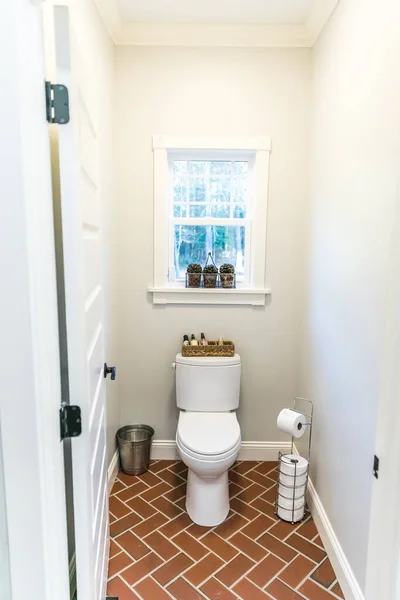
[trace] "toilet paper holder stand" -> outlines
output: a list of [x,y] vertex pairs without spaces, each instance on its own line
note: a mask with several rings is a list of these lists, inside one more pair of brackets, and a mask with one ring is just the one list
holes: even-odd
[[[278,459],[278,468],[276,492],[275,505],[275,512],[279,517],[278,510],[280,508],[286,511],[291,518],[285,519],[293,524],[304,519],[305,513],[305,509],[302,518],[298,519],[295,518],[297,512],[305,507],[306,497],[309,475],[309,468],[311,452],[312,432],[314,407],[313,402],[305,398],[295,396],[292,410],[303,415],[306,419],[304,427],[309,429],[307,462],[308,461],[306,473],[297,474],[297,463],[294,458],[288,459],[288,453],[279,452]],[[291,507],[283,507],[279,502],[280,495],[278,491],[282,488],[290,493]],[[282,464],[288,464],[294,462],[294,476],[282,471]],[[291,455],[298,454],[297,448],[295,452],[295,440],[300,439],[293,436],[291,438]],[[290,485],[284,484],[281,480],[281,475],[289,477]],[[305,403],[308,405],[306,411],[300,409],[299,405]],[[297,496],[298,491],[301,493]]]

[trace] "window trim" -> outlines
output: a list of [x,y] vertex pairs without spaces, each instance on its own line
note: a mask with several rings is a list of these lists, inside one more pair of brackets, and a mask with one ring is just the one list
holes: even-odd
[[[265,287],[266,244],[269,165],[271,146],[271,139],[266,137],[168,136],[155,135],[153,139],[154,173],[154,277],[153,285],[147,289],[153,294],[153,304],[236,304],[265,305],[265,295],[272,293],[270,289]],[[253,193],[254,210],[251,226],[252,247],[251,254],[251,285],[247,288],[239,287],[235,289],[185,289],[180,282],[168,282],[170,221],[168,196],[169,190],[169,166],[170,154],[187,151],[199,154],[208,151],[242,153],[249,152],[254,155],[253,176],[254,180]]]

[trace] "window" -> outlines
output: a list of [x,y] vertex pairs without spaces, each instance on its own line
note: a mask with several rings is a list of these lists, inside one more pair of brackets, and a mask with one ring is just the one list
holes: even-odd
[[169,233],[169,281],[184,281],[188,264],[194,262],[204,266],[210,252],[218,266],[224,263],[234,264],[238,283],[249,283],[250,269],[251,223],[252,212],[251,199],[252,192],[251,187],[252,156],[221,153],[210,158],[210,153],[199,156],[187,154],[178,155],[171,153],[169,157],[170,182],[169,201],[170,222]]
[[[175,138],[155,136],[153,140],[154,158],[154,284],[149,289],[153,294],[153,303],[208,303],[231,304],[265,304],[265,295],[271,291],[265,288],[265,264],[267,207],[270,143],[269,138]],[[236,271],[236,289],[185,289],[185,275],[188,264],[194,262],[204,266],[210,252],[218,268],[223,263],[232,263]]]

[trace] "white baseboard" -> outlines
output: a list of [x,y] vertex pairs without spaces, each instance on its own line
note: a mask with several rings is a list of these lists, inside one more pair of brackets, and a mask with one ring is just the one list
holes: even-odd
[[[270,461],[277,460],[279,451],[286,452],[290,452],[290,443],[282,442],[272,442],[246,441],[241,443],[241,447],[238,460],[247,460]],[[164,459],[165,460],[175,460],[179,458],[175,440],[154,440],[152,444],[151,457],[154,460]]]
[[346,600],[365,600],[364,595],[357,581],[340,543],[334,531],[331,523],[311,480],[309,480],[308,489],[308,503],[317,528],[338,579]]
[[119,454],[118,449],[116,449],[109,466],[108,469],[108,493],[110,493],[113,486],[119,470]]
[[[307,502],[319,534],[321,538],[330,561],[333,567],[346,600],[365,600],[364,595],[357,581],[345,554],[341,545],[335,533],[331,523],[320,499],[313,484],[309,477],[307,492]],[[299,454],[295,445],[294,453]]]
[[178,453],[175,440],[153,440],[151,450],[151,460],[175,460],[179,459]]

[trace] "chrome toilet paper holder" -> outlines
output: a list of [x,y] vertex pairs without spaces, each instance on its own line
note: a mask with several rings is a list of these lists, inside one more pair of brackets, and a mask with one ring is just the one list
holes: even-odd
[[[291,519],[286,519],[292,523],[299,522],[305,518],[305,514],[306,494],[308,485],[309,473],[309,468],[311,453],[312,431],[314,407],[313,402],[305,398],[299,397],[294,397],[293,411],[304,416],[306,420],[304,427],[309,429],[308,450],[307,461],[308,461],[306,473],[297,474],[297,463],[296,459],[288,458],[290,455],[299,454],[295,448],[295,440],[299,439],[291,435],[291,454],[279,452],[278,458],[277,481],[275,503],[275,512],[279,517],[278,509],[287,510],[291,515]],[[292,502],[289,509],[279,504],[279,492],[280,486],[289,490]],[[290,475],[282,470],[282,464],[288,464],[290,463],[295,464],[294,471],[294,475]],[[281,474],[286,477],[293,478],[291,485],[283,484]],[[295,519],[295,513],[304,508],[303,517],[300,519]],[[296,490],[304,487],[304,492],[298,497],[296,497]],[[307,410],[300,410],[302,404],[308,404]],[[299,499],[303,503],[298,504]],[[299,480],[303,482],[298,484]]]

